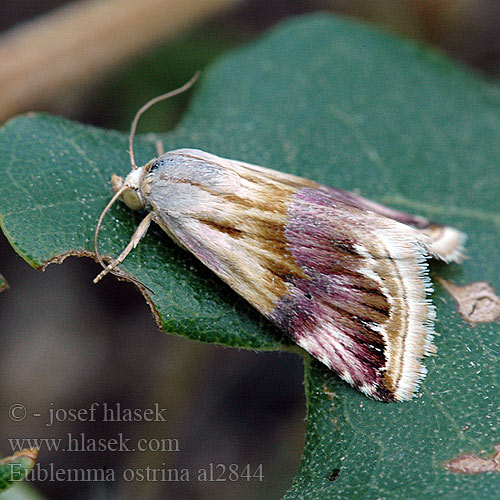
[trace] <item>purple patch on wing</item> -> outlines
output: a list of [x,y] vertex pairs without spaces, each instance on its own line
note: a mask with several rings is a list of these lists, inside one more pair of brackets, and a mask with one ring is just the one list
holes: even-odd
[[376,325],[388,319],[389,307],[387,299],[377,285],[359,271],[365,258],[357,252],[353,235],[360,230],[367,234],[363,224],[362,210],[349,206],[329,193],[311,188],[303,188],[296,193],[288,210],[289,217],[285,230],[287,243],[296,263],[307,277],[291,277],[286,281],[290,293],[278,302],[272,314],[273,321],[310,353],[357,387],[373,387],[374,394],[383,400],[393,399],[382,384],[383,368],[386,362],[384,354],[385,345],[381,335],[376,329]]

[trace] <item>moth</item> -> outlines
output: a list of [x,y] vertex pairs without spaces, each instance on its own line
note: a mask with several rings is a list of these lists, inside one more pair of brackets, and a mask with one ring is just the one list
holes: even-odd
[[[389,208],[351,193],[299,177],[243,162],[224,158],[196,149],[179,149],[161,154],[141,167],[136,166],[133,153],[133,138],[140,115],[153,104],[185,90],[191,82],[181,88],[153,99],[138,111],[132,123],[129,146],[132,171],[124,178],[113,175],[112,182],[115,194],[100,216],[95,233],[95,252],[104,269],[95,282],[109,272],[123,276],[117,267],[137,244],[153,220],[179,245],[190,252],[300,346],[362,393],[381,401],[405,401],[413,396],[426,372],[421,359],[435,350],[432,342],[435,310],[428,296],[432,290],[426,260],[431,256],[446,262],[461,262],[465,235],[456,229],[431,222],[425,218]],[[143,209],[148,212],[121,255],[106,265],[97,250],[97,237],[104,215],[119,197],[132,210]]]

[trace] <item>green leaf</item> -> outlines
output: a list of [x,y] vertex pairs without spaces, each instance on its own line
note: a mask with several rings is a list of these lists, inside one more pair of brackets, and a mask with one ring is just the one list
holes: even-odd
[[[435,52],[356,24],[320,14],[289,21],[257,42],[224,57],[201,77],[184,120],[174,131],[162,137],[166,149],[191,147],[305,176],[333,186],[360,191],[365,197],[460,228],[468,234],[468,259],[460,266],[431,263],[436,290],[432,298],[437,308],[437,355],[425,361],[429,372],[418,398],[408,403],[388,404],[371,401],[346,385],[318,363],[306,357],[307,440],[301,469],[285,499],[431,498],[488,500],[499,497],[500,474],[492,472],[474,475],[453,474],[443,465],[462,454],[489,455],[500,441],[499,402],[500,333],[498,324],[485,323],[473,328],[460,319],[453,300],[435,280],[438,276],[459,284],[486,280],[499,293],[498,250],[500,243],[500,180],[496,166],[500,155],[500,93],[497,87]],[[124,175],[129,171],[126,135],[83,126],[53,117],[34,115],[11,120],[0,132],[0,157],[2,173],[0,218],[3,230],[16,251],[33,266],[41,267],[68,254],[91,255],[93,232],[98,216],[111,195],[109,180],[112,173]],[[176,247],[158,228],[152,229],[121,267],[155,292],[149,299],[164,330],[195,339],[254,349],[281,349],[285,343],[280,334],[185,251]],[[100,238],[101,250],[109,255],[117,255],[127,243],[140,218],[117,204],[105,221]],[[156,135],[152,134],[136,139],[136,160],[142,163],[154,156]]]
[[0,460],[0,491],[4,491],[25,478],[28,473],[34,466],[38,452],[36,449],[26,449]]

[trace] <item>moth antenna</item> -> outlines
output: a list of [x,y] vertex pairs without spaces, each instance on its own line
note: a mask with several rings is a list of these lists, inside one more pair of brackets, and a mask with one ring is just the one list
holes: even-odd
[[119,197],[128,187],[124,184],[114,195],[103,210],[98,220],[94,235],[94,248],[95,254],[99,262],[103,268],[107,267],[102,258],[98,249],[98,236],[103,219],[107,212]]
[[152,99],[142,106],[137,112],[132,122],[129,137],[129,151],[130,161],[132,169],[139,169],[135,162],[133,147],[133,140],[135,135],[138,122],[142,114],[153,105],[163,100],[168,99],[184,92],[190,88],[196,81],[199,77],[201,73],[198,70],[189,81],[182,86]]

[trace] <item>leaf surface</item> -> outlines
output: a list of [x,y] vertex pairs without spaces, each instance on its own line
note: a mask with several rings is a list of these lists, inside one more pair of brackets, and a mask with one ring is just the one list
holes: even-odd
[[0,460],[0,491],[4,491],[19,482],[23,480],[35,464],[38,453],[38,449],[26,449]]

